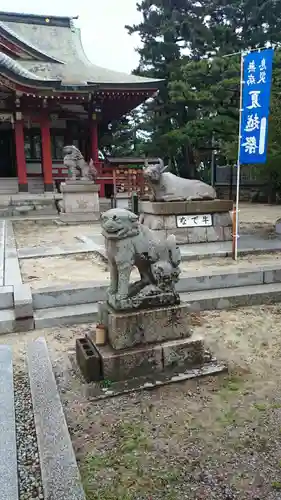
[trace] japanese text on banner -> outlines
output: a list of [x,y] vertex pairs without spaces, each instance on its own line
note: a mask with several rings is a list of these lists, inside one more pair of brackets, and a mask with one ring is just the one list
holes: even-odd
[[243,82],[241,124],[240,149],[240,164],[266,163],[266,158],[269,108],[272,73],[273,49],[264,49],[266,50],[252,52],[243,57]]

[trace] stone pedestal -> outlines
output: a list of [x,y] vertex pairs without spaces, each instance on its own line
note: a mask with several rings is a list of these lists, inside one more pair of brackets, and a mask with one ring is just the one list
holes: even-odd
[[113,382],[124,381],[141,377],[154,376],[165,373],[177,373],[189,369],[202,367],[211,357],[205,353],[203,338],[197,335],[192,336],[188,304],[142,311],[126,312],[118,313],[105,304],[101,304],[100,314],[101,312],[107,331],[107,345],[98,347],[95,343],[95,331],[89,332],[86,337],[76,341],[76,358],[79,366],[86,380],[91,381],[105,380]]
[[142,215],[143,223],[152,230],[159,232],[159,235],[166,237],[171,234],[175,235],[178,244],[201,243],[232,240],[232,221],[230,212],[233,208],[233,202],[229,200],[212,200],[208,201],[184,201],[158,202],[142,201],[140,205],[140,211]]
[[61,191],[63,196],[62,205],[62,212],[60,217],[63,222],[83,222],[99,220],[100,216],[99,197],[98,193],[100,188],[100,186],[89,180],[69,180],[61,184]]

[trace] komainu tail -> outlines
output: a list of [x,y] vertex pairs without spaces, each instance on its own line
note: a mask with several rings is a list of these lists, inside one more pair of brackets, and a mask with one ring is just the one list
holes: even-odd
[[175,235],[171,234],[173,235],[169,235],[167,239],[167,244],[169,252],[170,260],[173,266],[174,267],[178,267],[181,261],[181,256],[180,249],[176,242],[176,238]]

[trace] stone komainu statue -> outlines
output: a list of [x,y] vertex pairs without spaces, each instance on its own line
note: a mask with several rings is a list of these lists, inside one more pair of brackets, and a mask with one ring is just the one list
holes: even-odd
[[92,160],[90,161],[89,166],[86,162],[80,150],[73,145],[63,147],[64,160],[64,164],[68,169],[68,178],[71,180],[81,179],[82,180],[95,180],[97,173]]
[[150,165],[145,161],[143,172],[146,180],[152,192],[151,201],[184,201],[207,200],[212,200],[216,198],[216,193],[215,189],[199,180],[181,178],[169,172],[165,172],[168,168],[168,166],[164,166],[163,160],[159,159],[159,163]]
[[[180,271],[179,266],[181,259],[180,249],[176,244],[175,236],[171,235],[166,239],[160,240],[156,233],[140,223],[137,215],[126,209],[116,208],[109,210],[101,215],[102,234],[105,238],[105,243],[110,271],[109,303],[123,302],[123,306],[131,306],[133,301],[135,307],[139,306],[144,295],[149,296],[163,293],[170,293],[173,297],[179,298],[175,290],[175,284],[179,278]],[[135,265],[140,273],[140,281],[130,284],[130,274]]]

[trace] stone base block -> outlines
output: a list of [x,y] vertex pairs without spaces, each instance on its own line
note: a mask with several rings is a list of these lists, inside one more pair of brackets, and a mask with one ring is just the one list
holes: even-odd
[[84,377],[87,382],[98,381],[102,379],[101,364],[100,357],[93,343],[86,337],[76,340],[76,360],[79,367]]
[[134,346],[184,338],[191,335],[190,327],[189,306],[188,304],[174,306],[130,312],[123,312],[119,313],[109,309],[107,317],[107,325],[106,323],[109,344],[116,350],[134,347]]
[[200,365],[205,361],[204,357],[205,353],[203,337],[199,336],[192,336],[191,338],[169,341],[162,344],[163,352],[163,361],[164,369],[172,370],[177,369],[188,368]]
[[[143,222],[144,225],[157,232],[161,238],[174,234],[178,244],[184,244],[201,243],[221,241],[230,241],[232,238],[232,219],[229,211],[232,209],[233,205],[232,201],[224,200],[213,200],[215,201],[173,202],[142,202],[141,207]],[[212,226],[178,227],[177,220],[178,216],[191,216],[189,215],[199,216],[200,214],[211,215],[212,219]]]
[[99,197],[98,193],[100,188],[100,186],[91,181],[84,181],[69,181],[61,184],[61,189],[63,197],[63,203],[62,201],[63,211],[66,214],[83,214],[87,213],[94,214],[99,214]]
[[212,360],[211,355],[207,358],[205,352],[203,338],[199,336],[138,347],[117,351],[108,345],[104,346],[98,346],[93,344],[91,338],[87,335],[85,339],[78,339],[76,342],[76,356],[77,362],[84,376],[87,381],[98,381],[102,379],[113,382],[124,381],[136,378],[159,376],[164,373],[178,373],[187,369],[194,368],[200,368],[207,362]]
[[150,346],[125,350],[123,351],[116,351],[107,345],[108,346],[95,346],[100,355],[102,375],[104,380],[115,381],[126,380],[160,372],[163,370],[162,355],[162,346]]

